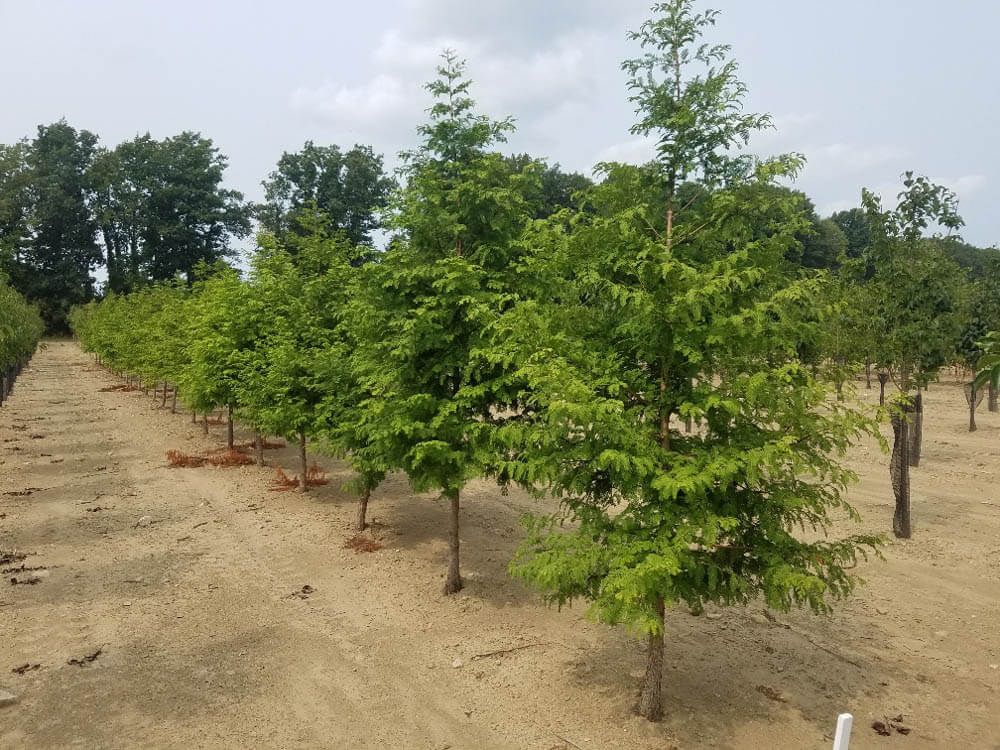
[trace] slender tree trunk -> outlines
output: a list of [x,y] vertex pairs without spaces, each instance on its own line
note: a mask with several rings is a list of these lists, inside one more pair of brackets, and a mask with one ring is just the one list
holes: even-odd
[[866,384],[866,389],[872,389],[871,374],[871,364],[870,360],[866,360],[865,366]]
[[177,398],[178,393],[178,389],[176,385],[172,389],[171,412],[172,414],[176,414]]
[[227,447],[231,452],[234,448],[234,433],[233,410],[231,404],[228,408],[227,429]]
[[894,442],[890,465],[890,475],[895,498],[895,511],[893,517],[893,532],[897,538],[910,538],[911,534],[910,511],[910,491],[908,445],[908,414],[895,411],[890,418],[894,434]]
[[197,414],[196,410],[192,409],[191,416],[191,420],[192,424],[196,424],[197,422]]
[[264,439],[259,429],[255,430],[255,440],[256,460],[258,466],[264,466]]
[[454,594],[463,588],[463,583],[460,573],[460,539],[459,535],[460,523],[460,491],[456,489],[445,494],[450,500],[449,545],[449,564],[444,589],[446,595]]
[[843,390],[843,381],[838,379],[835,385],[836,392],[838,401],[844,401]]
[[886,372],[878,372],[877,376],[880,386],[879,405],[884,406],[885,404],[885,388],[889,378],[889,374]]
[[664,646],[664,601],[661,597],[657,603],[657,613],[660,625],[659,633],[648,635],[647,656],[647,665],[637,711],[642,716],[651,721],[659,721],[662,717],[662,681]]
[[304,432],[299,432],[299,451],[300,467],[299,488],[301,492],[307,492],[308,488],[308,470],[306,444],[306,436]]
[[357,509],[357,514],[355,527],[358,532],[363,532],[367,526],[366,513],[371,491],[370,487],[365,487],[359,498]]
[[977,430],[975,419],[975,414],[977,406],[977,390],[973,381],[969,402],[969,432],[973,432]]
[[908,454],[909,465],[913,467],[919,466],[922,446],[922,430],[923,406],[922,395],[918,390],[913,400],[913,408],[910,414],[911,420],[908,430],[909,439]]
[[166,404],[167,396],[167,384],[168,386],[166,379],[163,382],[163,391],[162,395],[161,408],[165,408]]
[[208,413],[207,412],[203,414],[203,418],[202,422],[203,426],[203,435],[209,435]]
[[997,394],[997,390],[994,386],[992,381],[990,381],[988,387],[988,410],[991,412],[998,412]]

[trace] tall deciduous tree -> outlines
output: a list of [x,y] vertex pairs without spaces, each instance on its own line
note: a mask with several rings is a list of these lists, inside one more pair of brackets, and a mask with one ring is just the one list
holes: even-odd
[[371,231],[381,228],[380,211],[386,207],[393,180],[384,173],[382,156],[375,154],[371,146],[357,145],[344,153],[337,145],[319,146],[308,140],[300,151],[282,154],[276,168],[263,183],[265,190],[265,202],[257,207],[257,215],[263,227],[279,237],[288,232],[308,233],[308,229],[298,220],[306,209],[317,209],[326,217],[328,233],[341,231],[348,241],[355,245],[372,245]]
[[90,191],[87,173],[97,147],[97,136],[85,130],[78,131],[63,120],[49,125],[39,126],[37,136],[31,141],[26,160],[29,180],[26,193],[27,219],[22,237],[15,247],[8,271],[13,285],[29,299],[39,303],[48,330],[68,331],[67,316],[72,305],[88,300],[93,294],[92,272],[100,260],[100,251],[95,241],[96,227],[92,219],[89,204]]
[[367,414],[355,421],[369,432],[365,442],[377,450],[385,466],[404,469],[417,491],[438,490],[449,503],[449,563],[444,589],[448,595],[462,589],[459,561],[459,523],[461,490],[470,479],[488,473],[495,460],[490,435],[511,405],[517,390],[511,382],[513,364],[494,358],[491,322],[511,302],[518,283],[515,263],[523,251],[516,242],[528,221],[539,183],[538,166],[529,165],[514,175],[502,156],[488,151],[514,128],[510,119],[495,121],[475,113],[462,64],[451,51],[444,54],[437,79],[426,86],[435,98],[428,123],[418,128],[424,142],[418,150],[403,155],[406,188],[396,195],[392,228],[400,234],[381,262],[367,266],[358,288],[351,323],[363,343],[356,354],[360,386],[372,396],[361,405]]
[[228,162],[211,140],[196,133],[186,131],[176,136],[157,141],[147,134],[121,144],[111,151],[101,151],[91,169],[91,180],[94,187],[94,214],[103,241],[109,288],[119,293],[182,274],[192,282],[194,268],[200,263],[211,263],[233,256],[232,239],[246,237],[250,229],[248,208],[244,205],[242,193],[223,187],[223,174]]
[[[742,111],[745,89],[725,46],[700,43],[717,14],[694,12],[692,0],[673,0],[654,5],[655,16],[633,34],[644,54],[624,63],[639,119],[632,132],[655,138],[659,189],[642,195],[642,169],[607,166],[619,174],[591,193],[598,210],[575,216],[568,232],[560,225],[538,229],[524,241],[538,250],[522,270],[546,291],[509,313],[509,341],[521,341],[528,410],[496,433],[511,458],[500,467],[500,478],[545,487],[562,498],[572,524],[562,529],[563,514],[535,519],[512,570],[557,603],[586,598],[599,619],[628,625],[648,638],[647,666],[638,711],[651,720],[660,717],[666,607],[682,601],[699,610],[705,602],[744,603],[759,595],[779,610],[798,604],[826,611],[832,598],[848,593],[856,581],[848,571],[858,551],[878,542],[865,535],[830,541],[821,534],[806,541],[792,533],[801,525],[826,531],[834,510],[850,511],[841,493],[854,476],[837,461],[854,437],[873,426],[862,415],[835,401],[795,356],[800,341],[818,337],[820,279],[788,273],[785,257],[809,221],[799,202],[782,191],[763,189],[795,174],[801,160],[794,156],[760,162],[733,156],[769,119]],[[679,201],[679,189],[687,180],[701,186],[702,201]],[[698,419],[702,430],[682,434],[678,418]],[[772,217],[770,233],[756,232],[764,216]],[[663,217],[659,229],[649,218],[654,211]]]

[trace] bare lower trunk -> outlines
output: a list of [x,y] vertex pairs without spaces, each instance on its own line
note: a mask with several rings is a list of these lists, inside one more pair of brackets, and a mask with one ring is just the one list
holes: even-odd
[[988,410],[991,412],[998,412],[997,394],[997,390],[991,381],[988,386]]
[[172,390],[171,413],[176,414],[177,399],[178,391],[177,387],[175,385]]
[[231,452],[234,448],[234,433],[233,410],[233,406],[228,406],[227,433],[227,447]]
[[167,382],[163,380],[163,391],[162,395],[161,408],[163,408],[166,406],[167,394]]
[[975,419],[975,414],[977,406],[976,390],[974,382],[973,384],[969,401],[969,432],[973,432],[977,430]]
[[871,362],[866,360],[865,367],[866,384],[866,388],[870,390],[872,388],[871,377]]
[[264,466],[264,440],[263,436],[259,430],[255,430],[255,441],[256,461],[258,466]]
[[657,603],[657,612],[660,624],[659,633],[648,635],[647,656],[647,665],[637,711],[642,716],[651,721],[659,721],[662,717],[662,680],[664,645],[663,623],[664,619],[664,601],[661,597]]
[[877,376],[880,386],[879,405],[884,406],[885,404],[885,388],[889,378],[888,373],[882,372],[878,372]]
[[359,498],[357,509],[357,515],[355,527],[358,532],[364,531],[367,525],[366,514],[371,491],[370,488],[366,487]]
[[447,596],[462,590],[463,584],[460,573],[460,539],[459,535],[460,491],[455,490],[447,494],[450,500],[449,545],[449,565],[446,580],[444,586],[444,592]]
[[197,422],[197,414],[196,410],[192,409],[191,416],[191,420],[192,424],[196,424]]
[[910,414],[911,421],[908,427],[909,444],[908,449],[908,453],[909,465],[913,467],[919,466],[922,444],[922,429],[923,409],[922,394],[918,391],[913,400],[913,408]]
[[894,412],[891,417],[891,422],[894,434],[894,440],[890,466],[890,475],[895,498],[895,511],[893,517],[893,531],[896,537],[903,538],[910,538],[911,534],[910,511],[910,492],[908,446],[908,414],[904,413]]
[[203,422],[202,420],[203,428],[203,434],[208,435],[209,433],[208,414],[207,412],[203,414]]
[[299,432],[299,453],[300,465],[299,488],[301,492],[307,492],[308,488],[308,471],[306,445],[306,436],[304,432]]

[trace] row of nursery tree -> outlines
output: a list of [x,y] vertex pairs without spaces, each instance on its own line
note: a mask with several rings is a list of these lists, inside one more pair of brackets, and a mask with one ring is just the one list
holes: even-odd
[[570,199],[553,198],[545,164],[496,152],[514,124],[477,114],[460,61],[448,51],[429,90],[434,99],[419,148],[404,154],[399,183],[387,188],[387,250],[378,252],[313,199],[274,211],[245,277],[225,264],[202,264],[194,274],[75,308],[71,324],[85,346],[111,367],[151,384],[166,381],[193,412],[224,408],[258,433],[299,440],[304,460],[306,443],[351,462],[360,496],[358,526],[363,529],[368,499],[388,472],[405,472],[415,491],[434,491],[449,502],[447,594],[461,590],[459,523],[463,487],[483,477],[560,499],[559,511],[532,515],[511,571],[556,604],[585,599],[596,618],[627,625],[648,639],[648,663],[638,710],[650,719],[660,716],[665,607],[743,604],[760,597],[781,611],[800,604],[821,612],[854,588],[856,557],[878,549],[881,538],[865,535],[829,538],[830,524],[840,516],[857,518],[844,496],[855,476],[841,461],[852,442],[877,432],[877,423],[842,392],[865,367],[913,395],[969,342],[982,338],[974,327],[994,328],[996,274],[974,285],[927,231],[960,227],[953,194],[907,174],[897,208],[886,209],[868,192],[853,219],[868,234],[855,253],[839,252],[835,272],[807,270],[801,261],[805,239],[815,234],[813,210],[802,195],[783,187],[804,165],[798,154],[759,159],[740,151],[771,120],[742,110],[745,90],[726,46],[701,43],[716,13],[695,11],[691,0],[655,4],[654,17],[631,35],[641,54],[623,64],[638,119],[631,132],[655,139],[657,156],[647,165],[600,164],[596,184],[583,181]]
[[29,303],[7,283],[4,277],[0,274],[0,406],[5,401],[11,390],[15,379],[33,354],[42,335],[44,327],[38,309]]

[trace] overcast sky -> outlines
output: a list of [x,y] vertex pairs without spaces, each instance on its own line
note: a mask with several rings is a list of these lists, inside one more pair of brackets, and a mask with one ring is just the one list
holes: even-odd
[[[587,174],[595,162],[606,159],[644,161],[650,150],[628,134],[633,117],[618,64],[636,51],[625,35],[646,17],[649,2],[629,0],[373,0],[369,2],[216,0],[0,0],[2,114],[0,118],[0,142],[11,142],[60,117],[98,134],[106,146],[148,131],[158,138],[193,129],[213,139],[231,161],[226,180],[253,200],[262,196],[259,184],[284,150],[296,150],[308,138],[320,144],[370,143],[393,164],[395,152],[415,144],[414,130],[430,100],[420,85],[432,77],[437,54],[448,45],[465,57],[481,111],[494,116],[514,115],[519,125],[507,151],[526,151]],[[839,0],[716,0],[704,6],[721,9],[716,38],[730,43],[750,91],[748,109],[772,113],[777,129],[757,139],[753,150],[763,155],[787,151],[804,152],[809,164],[796,185],[812,197],[822,215],[858,204],[863,185],[894,198],[902,171],[911,168],[953,188],[960,197],[967,241],[984,246],[1000,244],[1000,154],[995,139],[1000,130],[1000,67],[995,38],[1000,22],[1000,3],[995,0]]]

